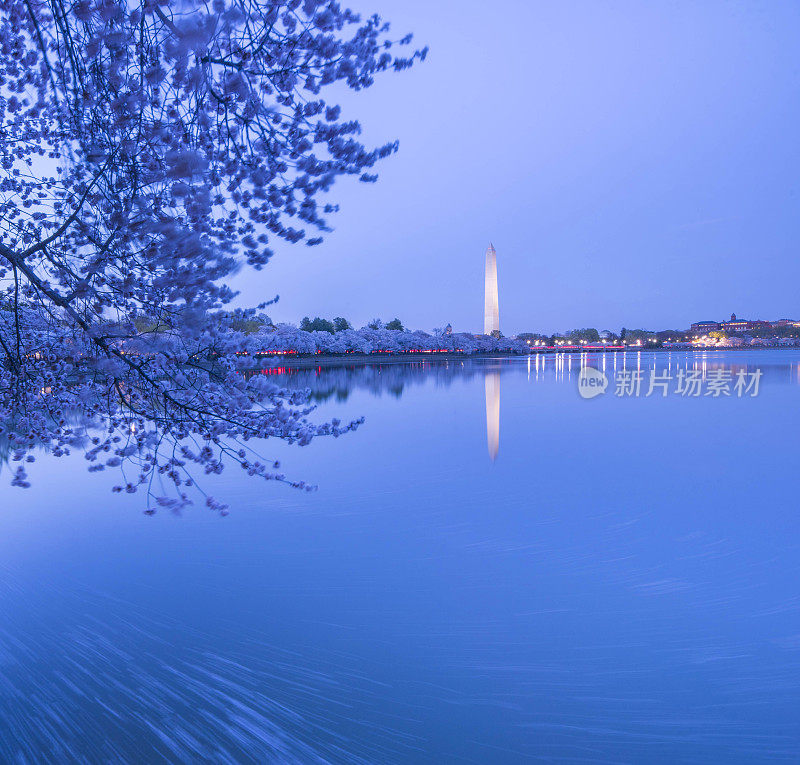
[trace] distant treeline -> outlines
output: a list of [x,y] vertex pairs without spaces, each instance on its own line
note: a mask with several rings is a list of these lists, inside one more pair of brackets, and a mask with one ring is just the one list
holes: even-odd
[[619,343],[634,344],[638,343],[645,344],[657,345],[667,341],[678,341],[690,339],[690,334],[684,330],[661,330],[657,331],[641,329],[629,329],[623,328],[618,332],[607,330],[600,331],[595,328],[580,328],[561,333],[550,334],[527,332],[519,334],[516,338],[529,342],[542,341],[549,345],[555,345],[561,342],[576,344],[583,342],[590,343],[598,343],[604,341],[613,344]]
[[[341,331],[352,330],[353,328],[350,322],[346,319],[342,317],[337,317],[332,320],[316,317],[312,320],[307,316],[301,320],[300,329],[307,332],[320,331],[328,332],[334,334]],[[367,324],[367,328],[372,329],[385,329],[399,331],[404,331],[404,327],[401,321],[397,317],[386,323],[376,318],[371,321]]]

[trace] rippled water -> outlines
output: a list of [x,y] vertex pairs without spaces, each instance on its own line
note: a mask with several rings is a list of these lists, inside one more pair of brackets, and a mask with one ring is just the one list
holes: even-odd
[[[205,484],[231,503],[231,516],[221,519],[198,507],[181,517],[142,515],[142,499],[110,495],[111,476],[88,475],[81,457],[36,462],[29,491],[0,486],[0,761],[523,762],[534,758],[592,762],[800,761],[800,515],[797,510],[800,355],[794,350],[493,360],[278,371],[289,386],[311,387],[322,417],[368,418],[359,432],[301,449],[266,443],[263,453],[282,460],[287,473],[321,485],[311,496],[230,473]],[[705,381],[730,371],[731,396],[646,395],[651,368],[663,377],[697,369]],[[583,362],[605,371],[609,388],[591,401],[578,396],[578,372]],[[615,396],[619,371],[642,370],[640,396]],[[734,380],[761,370],[758,395],[736,395]]]

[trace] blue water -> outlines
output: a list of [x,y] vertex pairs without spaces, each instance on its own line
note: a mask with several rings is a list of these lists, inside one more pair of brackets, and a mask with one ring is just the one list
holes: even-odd
[[[431,762],[747,762],[800,760],[800,471],[800,352],[750,352],[609,355],[584,359],[612,379],[606,393],[587,401],[578,396],[580,357],[404,364],[300,371],[280,377],[290,385],[313,388],[319,419],[367,417],[364,427],[339,439],[320,439],[305,449],[267,442],[262,454],[281,459],[286,474],[320,484],[314,495],[256,481],[232,471],[201,483],[232,506],[224,519],[198,506],[181,516],[142,514],[144,498],[111,495],[112,476],[87,474],[81,456],[36,461],[30,490],[10,489],[8,466],[0,476],[0,761]],[[651,367],[673,374],[679,368],[763,372],[757,396],[645,396]],[[640,397],[614,396],[614,365],[645,373]]]

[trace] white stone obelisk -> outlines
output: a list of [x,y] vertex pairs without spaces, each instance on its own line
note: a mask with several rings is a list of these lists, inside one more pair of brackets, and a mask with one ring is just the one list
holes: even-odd
[[496,252],[491,242],[486,251],[485,262],[485,303],[484,326],[484,334],[488,335],[495,334],[499,334],[499,315],[498,294],[497,273]]

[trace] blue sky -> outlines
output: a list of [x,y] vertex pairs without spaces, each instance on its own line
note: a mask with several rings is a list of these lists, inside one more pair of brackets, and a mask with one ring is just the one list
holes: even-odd
[[427,62],[408,72],[381,77],[371,90],[342,98],[345,115],[360,118],[369,144],[399,138],[400,152],[382,164],[377,185],[341,182],[331,195],[342,207],[324,244],[316,248],[283,245],[265,271],[237,279],[243,304],[254,304],[278,292],[281,301],[269,311],[275,320],[298,322],[303,315],[346,316],[358,327],[373,317],[400,317],[406,325],[427,330],[450,321],[457,330],[481,331],[483,309],[483,255],[490,239],[498,252],[501,329],[506,333],[594,326],[600,329],[685,327],[695,320],[724,318],[733,311],[746,318],[800,318],[800,221],[800,3],[719,0],[557,1],[357,0],[348,4],[361,12],[376,11],[390,21],[398,37],[412,30],[418,43],[431,46]]

